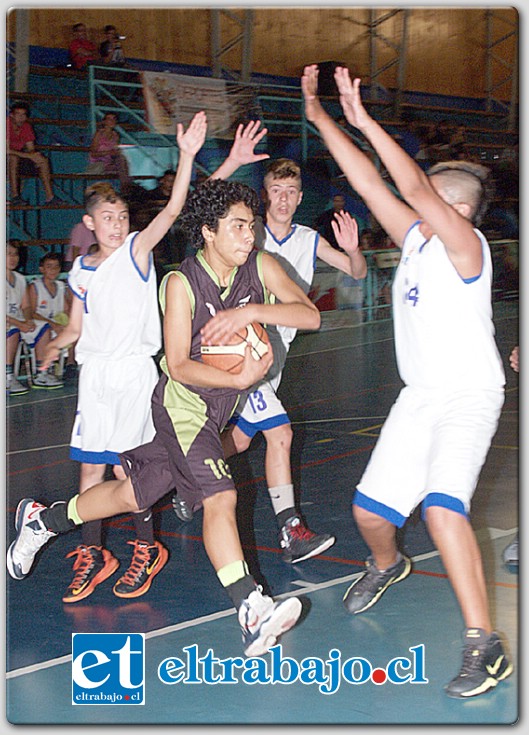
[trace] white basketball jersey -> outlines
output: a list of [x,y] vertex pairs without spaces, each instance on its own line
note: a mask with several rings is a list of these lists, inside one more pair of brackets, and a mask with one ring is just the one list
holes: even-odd
[[[268,227],[264,225],[264,243],[261,243],[261,248],[273,255],[283,267],[289,277],[307,294],[310,290],[316,265],[316,252],[320,236],[318,232],[304,225],[294,224],[289,234],[281,241],[277,240]],[[297,328],[278,326],[277,330],[287,351],[297,332]],[[275,342],[272,337],[273,347]],[[257,231],[257,235],[262,234]]]
[[482,243],[483,255],[482,272],[478,278],[465,281],[458,273],[447,255],[446,248],[436,235],[426,242],[417,222],[407,234],[393,285],[393,305],[396,353],[400,376],[407,385],[426,388],[456,389],[474,388],[501,389],[505,382],[502,362],[495,342],[491,300],[492,266],[490,251],[487,241],[479,231],[475,230]]
[[148,276],[143,276],[133,258],[132,246],[136,232],[128,235],[123,245],[96,268],[85,265],[86,255],[76,259],[69,274],[69,284],[74,294],[84,302],[82,333],[76,345],[76,360],[80,365],[90,354],[102,359],[119,360],[124,357],[135,356],[151,356],[157,353],[161,345],[161,331],[158,307],[156,278],[151,254]]
[[36,306],[35,311],[47,319],[53,320],[54,316],[64,311],[64,300],[66,284],[62,281],[55,281],[56,291],[54,297],[50,292],[45,285],[42,278],[37,278],[32,284],[36,292]]
[[21,309],[21,305],[26,289],[27,285],[25,277],[21,274],[15,271],[11,271],[14,277],[14,283],[10,285],[9,280],[6,280],[6,315],[18,320],[24,321],[24,316]]

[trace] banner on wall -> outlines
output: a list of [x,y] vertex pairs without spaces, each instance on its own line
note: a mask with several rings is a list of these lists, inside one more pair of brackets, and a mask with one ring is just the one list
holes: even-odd
[[197,111],[205,110],[208,120],[208,136],[219,137],[229,133],[238,112],[229,95],[224,80],[165,73],[143,72],[142,77],[143,88],[148,121],[157,132],[168,135],[176,135],[177,121],[187,125]]

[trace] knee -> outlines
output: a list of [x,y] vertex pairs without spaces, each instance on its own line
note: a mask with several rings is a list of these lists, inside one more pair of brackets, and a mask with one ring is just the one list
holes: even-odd
[[373,530],[381,526],[385,521],[382,517],[357,505],[353,505],[352,509],[353,511],[353,518],[360,529]]
[[231,515],[235,516],[235,512],[237,501],[237,495],[235,490],[229,490],[227,491],[219,492],[214,495],[210,496],[203,501],[204,519],[209,518],[212,516],[221,516]]
[[280,452],[285,450],[290,453],[293,435],[291,424],[287,423],[265,432],[265,436],[267,443],[267,449]]

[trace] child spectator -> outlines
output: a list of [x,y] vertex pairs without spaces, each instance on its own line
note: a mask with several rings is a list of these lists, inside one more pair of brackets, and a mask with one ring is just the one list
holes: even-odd
[[51,326],[41,319],[35,319],[26,280],[24,276],[16,271],[19,259],[17,242],[9,241],[6,254],[7,296],[6,318],[7,324],[6,367],[8,390],[10,394],[20,394],[28,391],[13,375],[13,363],[20,338],[35,351],[36,364],[38,372],[32,379],[33,387],[41,389],[53,389],[60,388],[64,385],[53,373],[53,368],[46,372],[39,370],[44,358],[44,354],[51,338]]
[[11,199],[11,204],[18,205],[28,205],[27,201],[22,198],[20,190],[20,174],[38,175],[44,188],[46,205],[54,205],[60,201],[54,196],[48,159],[43,154],[36,150],[35,143],[36,137],[32,126],[28,121],[30,114],[30,106],[23,102],[15,102],[11,107],[7,122],[7,147],[9,180]]
[[118,34],[115,26],[111,25],[106,25],[104,29],[105,40],[101,43],[99,48],[100,60],[103,64],[111,66],[125,66],[125,60],[121,44],[122,37]]
[[[57,253],[48,253],[41,258],[39,266],[41,277],[34,280],[28,287],[32,318],[48,324],[51,330],[51,338],[56,337],[62,332],[68,322],[72,299],[70,290],[66,287],[66,283],[58,278],[61,272],[61,256]],[[73,345],[69,345],[68,354],[68,365],[74,365],[73,352]]]
[[6,254],[6,388],[8,395],[20,395],[28,392],[29,388],[18,381],[13,372],[13,363],[21,337],[21,333],[34,329],[34,323],[29,317],[30,307],[25,276],[16,271],[19,261],[19,245],[17,241],[12,240],[7,243]]
[[96,45],[88,39],[86,27],[84,23],[77,23],[72,28],[72,32],[74,37],[68,48],[69,60],[72,66],[76,70],[85,70],[89,64],[97,61],[98,54]]
[[[188,189],[194,157],[205,137],[206,122],[204,113],[197,113],[185,134],[182,125],[178,125],[177,138],[180,150],[179,168],[171,196],[166,206],[143,231],[129,233],[128,205],[109,183],[99,182],[86,189],[84,224],[94,233],[98,246],[97,251],[77,258],[69,274],[69,284],[74,296],[68,326],[48,345],[47,362],[54,358],[60,349],[74,342],[77,363],[81,364],[77,412],[71,438],[70,457],[81,463],[79,491],[81,495],[103,480],[107,465],[112,465],[117,479],[125,479],[118,453],[150,441],[154,434],[151,412],[151,395],[159,376],[153,357],[161,347],[161,334],[152,251],[180,213]],[[120,598],[135,598],[146,593],[168,559],[167,549],[154,538],[152,511],[133,514],[136,539],[129,542],[133,547],[133,557],[128,569],[113,586],[113,593]],[[116,571],[120,563],[103,545],[101,520],[83,526],[82,543],[67,556],[75,557],[73,578],[62,599],[66,603],[75,603],[84,599]]]

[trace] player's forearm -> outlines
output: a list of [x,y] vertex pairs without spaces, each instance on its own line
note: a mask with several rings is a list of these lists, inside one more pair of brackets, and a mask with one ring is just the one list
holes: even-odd
[[352,187],[364,198],[368,195],[372,184],[375,183],[379,184],[381,180],[380,174],[370,160],[334,122],[326,112],[322,110],[315,124],[318,128],[329,151],[347,178]]
[[298,329],[315,330],[319,329],[321,321],[321,316],[319,311],[315,305],[310,302],[306,303],[296,302],[291,303],[271,304],[256,304],[252,305],[255,315],[254,320],[266,324],[297,328]]
[[210,179],[219,179],[226,180],[238,169],[240,164],[235,160],[230,158],[229,155],[218,168],[211,174]]
[[412,205],[413,199],[413,193],[427,186],[427,177],[418,165],[378,122],[370,118],[361,130],[377,153],[404,199]]

